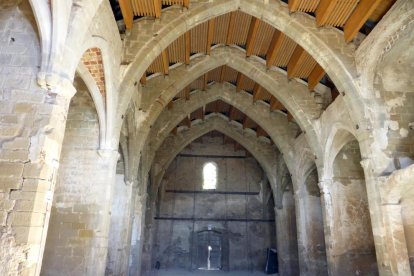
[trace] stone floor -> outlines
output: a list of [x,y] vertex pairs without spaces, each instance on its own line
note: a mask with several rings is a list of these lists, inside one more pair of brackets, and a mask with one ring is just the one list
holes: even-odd
[[[235,271],[228,272],[218,271],[192,271],[192,272],[184,270],[158,270],[147,276],[199,276],[197,275],[204,276],[256,276],[269,275],[271,274],[266,274],[263,272],[257,272]],[[272,274],[270,275],[277,276],[277,274],[276,274]]]

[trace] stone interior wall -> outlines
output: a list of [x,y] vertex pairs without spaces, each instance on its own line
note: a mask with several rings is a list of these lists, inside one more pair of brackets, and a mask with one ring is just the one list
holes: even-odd
[[332,195],[335,230],[332,234],[335,240],[335,245],[333,251],[336,273],[335,275],[367,275],[376,275],[378,274],[373,236],[367,197],[364,174],[362,167],[360,164],[361,158],[358,142],[354,140],[345,145],[337,155],[334,162],[334,170],[333,185],[331,191]]
[[[250,157],[245,158],[245,151],[234,151],[233,144],[223,144],[222,137],[203,137],[202,142],[196,141],[182,151],[181,154],[196,155],[191,157],[179,155],[175,159],[164,176],[157,217],[194,218],[203,218],[208,220],[156,220],[156,229],[153,262],[159,261],[162,268],[170,269],[174,268],[187,269],[195,268],[195,253],[193,248],[195,241],[192,237],[198,231],[211,227],[223,233],[223,237],[228,237],[228,246],[227,250],[223,248],[223,254],[228,253],[228,258],[223,258],[223,269],[236,270],[256,270],[263,271],[266,259],[266,248],[275,246],[276,238],[274,216],[274,204],[268,184],[262,182],[262,170],[256,161]],[[200,193],[173,193],[166,190],[202,191],[202,170],[205,162],[214,161],[218,167],[217,192],[251,192],[258,193],[254,195],[236,194]],[[204,157],[207,155],[218,155],[227,157]],[[244,221],[250,219],[263,220],[254,222]]]
[[115,167],[107,163],[106,156],[99,153],[99,121],[93,101],[83,81],[77,77],[75,81],[77,92],[72,99],[69,109],[58,174],[51,214],[42,269],[42,275],[54,275],[65,273],[82,275],[94,272],[105,271],[105,266],[108,243],[107,233],[109,225],[109,213],[111,192],[111,173],[115,173]]
[[[414,45],[414,23],[411,23],[393,37],[388,46],[388,51],[384,50],[384,54],[381,61],[377,67],[377,74],[375,80],[375,89],[383,98],[390,116],[388,119],[383,122],[387,132],[388,143],[386,153],[399,159],[400,164],[396,166],[399,169],[413,163],[414,159],[414,80],[412,76],[414,69],[414,48],[409,46]],[[411,159],[407,161],[407,157]]]

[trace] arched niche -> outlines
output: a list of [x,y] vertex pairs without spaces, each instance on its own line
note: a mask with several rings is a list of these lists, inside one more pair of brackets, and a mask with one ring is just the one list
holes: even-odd
[[329,192],[332,200],[332,224],[331,235],[333,242],[329,258],[331,262],[331,272],[334,275],[353,275],[357,274],[366,275],[377,275],[378,271],[373,234],[371,223],[364,172],[361,163],[361,155],[358,141],[352,134],[345,130],[339,129],[333,140],[331,152],[336,153],[332,166],[332,184],[329,188]]

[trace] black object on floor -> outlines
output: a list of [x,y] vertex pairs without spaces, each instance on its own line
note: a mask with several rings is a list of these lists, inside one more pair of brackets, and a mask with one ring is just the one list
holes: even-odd
[[276,249],[270,248],[268,248],[267,251],[267,259],[266,263],[265,272],[267,274],[273,274],[278,273],[278,266],[277,253]]

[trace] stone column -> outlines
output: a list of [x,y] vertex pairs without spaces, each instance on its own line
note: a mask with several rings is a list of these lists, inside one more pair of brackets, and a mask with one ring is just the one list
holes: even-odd
[[125,181],[123,174],[117,174],[114,189],[112,204],[111,219],[111,223],[109,235],[109,242],[108,257],[106,273],[108,275],[127,275],[130,241],[129,236],[131,223],[130,222],[132,214],[131,206],[133,205],[132,197],[133,193],[133,187],[129,181]]
[[[144,229],[145,215],[145,211],[147,199],[147,194],[142,192],[142,187],[137,189],[135,198],[134,209],[134,216],[132,224],[131,248],[129,270],[129,275],[140,275],[141,268],[142,262],[141,263],[142,253],[143,241],[142,241]],[[144,186],[143,184],[140,186]]]
[[[46,90],[37,86],[31,75],[22,72],[17,81],[16,76],[8,78],[14,78],[14,88],[4,88],[4,93],[10,93],[10,97],[2,101],[0,105],[0,120],[2,124],[0,132],[0,145],[1,149],[0,160],[0,237],[0,274],[4,275],[11,273],[30,275],[39,275],[49,219],[51,202],[53,195],[66,121],[66,117],[70,100],[76,91],[69,80],[61,79],[57,85]],[[32,80],[30,89],[28,84]]]
[[300,269],[300,275],[327,275],[326,260],[325,246],[323,233],[319,234],[323,231],[323,222],[318,212],[321,207],[316,201],[320,201],[320,197],[312,196],[306,190],[305,182],[299,185],[299,191],[296,192],[295,197],[298,246],[298,250]]
[[321,191],[321,201],[323,218],[325,241],[326,251],[328,274],[330,275],[334,275],[333,272],[336,271],[334,259],[333,246],[335,242],[332,237],[333,230],[334,228],[333,211],[332,196],[328,188],[332,185],[332,180],[325,179],[319,182],[319,187]]
[[277,244],[278,259],[279,269],[279,275],[283,276],[292,275],[299,275],[298,248],[296,232],[295,205],[293,195],[289,192],[285,192],[283,196],[283,208],[281,209],[275,208],[276,222]]
[[119,154],[117,150],[93,150],[68,148],[68,152],[63,152],[55,194],[49,228],[42,271],[42,275],[104,275],[107,255],[111,205],[116,167]]

